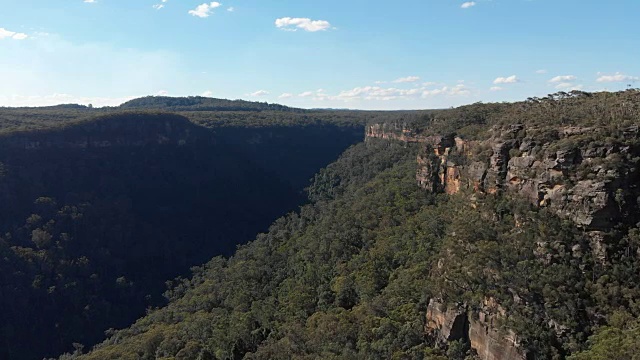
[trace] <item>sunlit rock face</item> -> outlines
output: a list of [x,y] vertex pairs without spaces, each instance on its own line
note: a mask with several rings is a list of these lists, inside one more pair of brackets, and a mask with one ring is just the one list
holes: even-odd
[[501,329],[498,324],[500,318],[505,318],[505,311],[491,299],[486,300],[481,310],[477,312],[467,311],[464,306],[448,307],[438,300],[432,299],[429,303],[426,314],[426,326],[425,331],[430,337],[443,344],[452,341],[462,340],[468,342],[482,360],[518,360],[525,359],[525,355],[521,351],[517,336],[513,331]]
[[[367,137],[422,143],[425,147],[417,159],[418,168],[416,178],[419,185],[429,191],[455,194],[467,188],[479,193],[494,194],[505,191],[520,194],[537,206],[549,208],[559,215],[570,219],[588,231],[599,231],[612,225],[614,220],[620,216],[622,202],[626,206],[637,206],[638,189],[634,186],[639,176],[637,166],[629,160],[638,155],[640,150],[614,143],[579,145],[577,138],[596,129],[572,127],[559,128],[553,140],[547,141],[528,135],[529,130],[523,125],[513,125],[505,129],[493,129],[491,137],[481,141],[467,141],[459,137],[424,136],[397,124],[374,124],[367,128]],[[638,127],[627,129],[621,137],[638,137]]]

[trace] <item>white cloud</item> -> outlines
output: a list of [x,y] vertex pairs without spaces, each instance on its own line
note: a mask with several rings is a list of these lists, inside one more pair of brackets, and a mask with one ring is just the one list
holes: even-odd
[[189,10],[188,12],[190,15],[202,18],[206,18],[210,16],[212,14],[213,10],[221,6],[222,4],[218,2],[212,2],[208,3],[204,3],[200,5],[199,5],[193,10]]
[[152,6],[154,9],[159,10],[165,7],[165,5],[163,5],[169,1],[167,0],[160,0],[161,3],[160,4],[156,4]]
[[459,84],[455,86],[449,91],[448,95],[452,95],[461,96],[468,95],[472,92],[463,84]]
[[201,94],[201,96],[206,97],[211,97],[213,96],[213,92],[209,90],[206,91]]
[[362,98],[368,100],[393,100],[399,98],[410,96],[417,96],[421,94],[422,89],[410,89],[384,88],[376,86],[367,86],[365,87],[357,87],[350,90],[342,91],[337,97],[338,99],[345,100],[353,100]]
[[574,81],[578,78],[577,77],[573,75],[565,75],[561,76],[557,76],[549,80],[549,82],[554,83],[566,83]]
[[536,73],[537,74],[546,74],[547,72],[547,70],[543,69],[539,69],[541,70],[537,70]]
[[419,87],[411,89],[385,88],[377,86],[372,86],[358,87],[340,92],[337,96],[331,96],[324,94],[319,94],[313,99],[320,100],[339,100],[347,102],[357,100],[364,100],[387,101],[405,99],[416,99],[439,95],[456,96],[461,96],[470,94],[470,90],[463,84],[458,84],[452,87],[445,86],[438,89],[429,90],[425,87]]
[[420,80],[420,77],[416,76],[409,76],[405,77],[399,78],[393,81],[395,83],[407,83],[416,82]]
[[563,82],[556,85],[555,88],[559,90],[564,90],[568,91],[573,90],[580,90],[584,87],[582,85],[578,85],[571,83],[567,82]]
[[169,92],[165,90],[162,90],[158,91],[156,95],[159,96],[168,96],[169,94]]
[[228,7],[227,10],[229,12],[234,12],[235,10],[235,8],[233,7]]
[[493,83],[497,85],[500,84],[509,84],[516,83],[520,81],[515,74],[511,76],[507,77],[499,77],[494,80]]
[[27,35],[23,33],[15,33],[12,38],[16,40],[23,40],[29,37]]
[[324,31],[330,28],[331,24],[327,21],[323,20],[312,20],[308,18],[297,18],[285,17],[283,18],[276,19],[275,23],[276,27],[284,30],[291,31],[296,31],[297,29],[301,29],[305,31],[310,32]]
[[321,89],[316,90],[314,96],[301,98],[295,93],[286,93],[281,95],[281,99],[290,99],[287,103],[294,102],[309,108],[344,108],[378,110],[405,110],[409,109],[446,108],[453,106],[457,106],[481,100],[478,96],[482,95],[473,87],[453,81],[448,85],[439,82],[437,88],[423,86],[419,83],[409,89],[397,87],[391,85],[385,86],[370,85],[357,87],[335,92],[326,92]]
[[298,95],[300,97],[309,97],[314,95],[315,94],[311,91],[308,91],[304,92]]
[[466,2],[461,5],[461,8],[464,9],[470,8],[476,5],[476,2],[472,1],[468,1],[470,2]]
[[264,90],[260,90],[253,93],[247,95],[249,96],[254,97],[260,97],[264,96],[269,95],[269,92]]
[[503,90],[503,88],[498,86],[493,86],[495,87],[491,87],[490,90],[491,91],[499,91]]
[[441,88],[432,90],[424,90],[421,97],[425,98],[431,96],[440,95],[459,96],[470,95],[470,90],[463,84],[459,84],[452,87],[445,86]]
[[4,28],[0,28],[0,40],[7,38],[17,40],[23,40],[29,37],[28,36],[28,35],[24,33],[21,33],[10,31]]
[[85,0],[82,2],[87,3],[97,3],[97,0]]
[[613,75],[602,75],[595,80],[598,82],[635,82],[640,81],[639,77],[630,76],[617,72],[619,73],[617,73]]

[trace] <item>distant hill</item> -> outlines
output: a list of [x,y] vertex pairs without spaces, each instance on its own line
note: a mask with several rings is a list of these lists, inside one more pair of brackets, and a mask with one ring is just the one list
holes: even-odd
[[242,100],[236,100],[220,99],[197,96],[181,97],[153,96],[148,96],[131,100],[120,105],[120,108],[127,109],[164,109],[176,111],[259,111],[270,110],[296,112],[303,112],[306,110],[293,108],[278,104],[271,104],[264,102],[254,102]]

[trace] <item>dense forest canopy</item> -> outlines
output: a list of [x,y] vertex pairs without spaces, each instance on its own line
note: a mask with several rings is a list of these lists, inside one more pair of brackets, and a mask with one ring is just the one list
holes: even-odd
[[[479,324],[500,343],[513,345],[513,356],[535,359],[631,359],[638,351],[637,328],[640,317],[640,188],[640,90],[615,93],[559,93],[515,103],[478,103],[453,109],[391,112],[311,111],[193,98],[147,97],[127,104],[127,109],[63,107],[46,109],[0,109],[0,146],[0,192],[19,207],[5,206],[0,231],[0,283],[3,287],[1,324],[4,358],[68,351],[59,359],[459,359],[480,358],[477,335],[468,328]],[[567,213],[500,188],[492,192],[462,186],[449,193],[421,188],[416,176],[432,163],[445,168],[433,181],[460,180],[449,170],[487,164],[511,182],[524,183],[539,175],[549,179],[546,190],[571,189],[564,196],[545,200],[560,208],[579,196],[575,187],[588,189],[582,211],[593,201],[611,202],[597,214],[604,221],[583,227]],[[460,318],[462,333],[444,336],[433,329],[435,303]],[[105,328],[92,328],[85,341],[77,334],[91,322],[106,324],[104,316],[112,319],[104,341],[93,347]],[[47,340],[56,346],[24,352],[43,331],[62,336]],[[542,173],[508,174],[520,164],[553,164]],[[136,303],[148,311],[135,322],[121,304]],[[206,264],[172,275],[166,264],[196,265],[189,260]],[[220,257],[198,251],[211,244],[227,244]],[[158,299],[158,285],[166,280],[165,303]],[[270,227],[246,227],[259,219],[263,225],[280,216]],[[211,111],[211,106],[227,107],[228,111]],[[23,316],[30,326],[16,327]],[[306,185],[307,204],[299,190]],[[68,139],[76,148],[59,146]],[[461,145],[443,143],[455,137]],[[233,251],[236,243],[254,239]],[[149,274],[140,267],[157,266]],[[63,319],[46,316],[59,311]],[[477,182],[489,182],[487,172]],[[109,136],[87,135],[94,130]],[[365,130],[371,137],[360,143]]]
[[308,110],[288,107],[280,105],[240,100],[230,100],[199,97],[170,97],[150,96],[129,101],[117,107],[108,107],[96,108],[74,104],[45,107],[0,107],[0,135],[17,131],[28,131],[61,127],[79,122],[92,121],[97,117],[122,114],[153,113],[174,113],[184,116],[194,123],[208,128],[231,127],[254,127],[328,125],[335,125],[349,127],[361,127],[368,123],[375,123],[395,121],[418,121],[432,111],[366,111],[326,110],[318,109]]
[[42,125],[36,117],[24,122],[38,124],[38,129],[5,132],[0,138],[0,298],[0,359],[30,359],[51,356],[71,349],[74,342],[89,344],[97,342],[108,328],[125,326],[143,314],[146,307],[163,304],[164,283],[217,255],[233,253],[237,244],[244,243],[266,228],[273,220],[304,202],[303,189],[315,172],[332,161],[346,148],[362,139],[364,129],[356,121],[340,126],[327,121],[311,121],[304,126],[274,121],[269,126],[266,118],[260,127],[245,126],[239,121],[215,130],[198,125],[182,115],[154,111],[110,112],[76,121],[77,108],[13,110],[21,125],[20,110],[47,116],[59,114],[59,119]]
[[541,132],[551,128],[575,126],[606,130],[618,129],[638,125],[638,114],[640,114],[640,89],[631,89],[617,93],[605,92],[592,93],[580,91],[554,93],[542,98],[533,97],[523,101],[512,103],[478,103],[445,110],[435,110],[421,113],[407,114],[398,119],[390,119],[391,123],[398,122],[417,134],[434,135],[456,134],[467,139],[485,138],[490,136],[490,130],[514,124],[522,124],[530,128],[538,128]]

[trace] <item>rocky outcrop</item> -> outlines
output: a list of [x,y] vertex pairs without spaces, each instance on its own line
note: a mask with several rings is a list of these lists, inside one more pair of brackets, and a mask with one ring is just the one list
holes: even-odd
[[[418,168],[416,178],[419,185],[429,191],[454,194],[466,189],[481,193],[493,194],[505,191],[521,194],[536,206],[547,207],[560,216],[571,219],[579,226],[588,231],[598,231],[613,226],[613,220],[619,218],[621,195],[633,203],[640,194],[635,185],[625,187],[633,191],[620,195],[621,181],[633,182],[638,176],[638,170],[620,159],[640,151],[617,143],[593,143],[587,146],[579,146],[574,139],[597,130],[591,128],[569,127],[557,129],[555,140],[541,140],[534,135],[528,137],[526,128],[522,125],[513,125],[505,129],[494,129],[492,137],[483,141],[466,141],[459,137],[423,136],[415,131],[396,124],[385,125],[375,124],[367,128],[367,137],[424,143],[424,150],[417,158]],[[622,137],[638,137],[638,128],[634,127],[623,132]]]
[[471,320],[469,333],[470,345],[477,353],[479,358],[485,360],[522,360],[526,358],[521,351],[516,334],[510,330],[498,330],[494,322],[497,320],[497,315],[488,314],[484,312],[480,312],[477,320]]
[[438,342],[445,344],[450,341],[463,340],[470,344],[471,348],[475,350],[479,358],[483,360],[522,360],[526,358],[520,348],[516,334],[509,330],[500,328],[497,323],[499,319],[505,317],[505,311],[490,299],[486,300],[482,310],[475,313],[468,311],[462,306],[448,308],[441,302],[431,298],[427,308],[425,332]]
[[638,207],[640,192],[636,180],[640,179],[640,173],[634,162],[629,160],[640,153],[640,149],[625,145],[625,139],[638,138],[640,131],[637,125],[623,130],[614,141],[585,141],[585,137],[603,130],[584,127],[562,127],[550,132],[537,132],[520,124],[492,129],[490,138],[482,141],[467,141],[459,137],[425,136],[400,124],[374,124],[367,127],[367,137],[424,143],[423,151],[418,157],[416,179],[419,185],[428,191],[454,194],[467,189],[476,193],[493,194],[501,192],[517,193],[529,200],[534,205],[547,208],[562,217],[570,219],[587,232],[601,261],[605,261],[606,245],[603,241],[602,231],[615,225],[626,206],[628,212]]
[[466,311],[460,308],[448,308],[442,303],[432,299],[429,303],[427,310],[426,317],[427,321],[425,330],[429,334],[431,338],[444,342],[463,340],[468,340],[469,336],[469,322]]
[[366,127],[366,138],[374,138],[399,141],[413,143],[424,143],[432,145],[437,152],[438,148],[442,152],[447,148],[449,148],[455,145],[454,138],[452,137],[436,136],[429,136],[422,134],[406,124],[396,123],[385,123],[381,124],[373,124]]
[[366,127],[366,138],[374,138],[390,140],[396,140],[406,142],[424,142],[426,138],[418,134],[410,127],[405,124],[397,123],[381,123],[379,124],[373,124]]
[[604,232],[619,223],[623,213],[636,213],[640,203],[640,172],[634,160],[640,153],[639,146],[630,146],[639,136],[638,127],[633,127],[622,131],[615,140],[603,141],[585,141],[585,134],[594,133],[596,129],[572,127],[557,129],[553,140],[544,140],[535,135],[528,135],[527,129],[521,125],[514,125],[506,129],[494,129],[491,137],[483,141],[466,141],[457,137],[450,142],[436,142],[423,139],[424,150],[417,158],[418,168],[416,178],[419,185],[429,191],[455,194],[463,190],[487,194],[506,192],[517,194],[529,200],[533,205],[547,208],[559,216],[569,219],[585,231],[593,255],[602,263],[607,263],[607,238]]
[[[640,153],[638,125],[612,134],[598,134],[602,129],[574,127],[564,127],[553,130],[537,131],[521,125],[513,125],[506,128],[493,128],[487,140],[467,141],[459,137],[451,138],[432,136],[422,136],[411,130],[401,127],[399,132],[380,126],[369,127],[368,136],[422,143],[424,148],[417,158],[416,180],[421,187],[429,191],[453,194],[465,191],[483,194],[511,193],[520,195],[536,206],[546,208],[561,217],[568,219],[584,230],[586,243],[575,244],[572,249],[574,256],[582,256],[586,250],[603,264],[607,263],[607,244],[611,242],[607,231],[622,221],[634,224],[639,221],[640,193],[640,171],[637,163]],[[463,308],[448,308],[433,299],[427,310],[426,330],[430,337],[441,342],[463,339],[467,339],[482,360],[524,359],[516,334],[497,325],[505,315],[501,307],[488,300],[479,311],[471,312]],[[542,244],[538,256],[544,259],[546,244]]]

